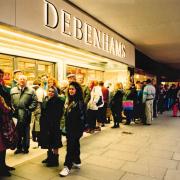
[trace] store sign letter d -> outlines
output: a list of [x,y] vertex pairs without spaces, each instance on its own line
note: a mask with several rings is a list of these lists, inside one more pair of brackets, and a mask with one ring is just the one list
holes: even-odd
[[55,6],[56,5],[54,5],[46,0],[44,0],[44,16],[45,20],[44,18],[45,26],[46,26],[50,28],[54,29],[58,26],[59,20],[58,12]]

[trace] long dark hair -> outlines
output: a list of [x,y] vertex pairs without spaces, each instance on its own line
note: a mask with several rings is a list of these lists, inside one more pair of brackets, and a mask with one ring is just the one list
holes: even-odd
[[68,87],[73,86],[76,90],[76,94],[72,97],[71,95],[70,97],[69,91],[69,87],[68,89],[68,97],[69,101],[75,100],[76,101],[83,101],[83,92],[81,87],[79,83],[75,82],[72,82],[68,85],[70,86]]

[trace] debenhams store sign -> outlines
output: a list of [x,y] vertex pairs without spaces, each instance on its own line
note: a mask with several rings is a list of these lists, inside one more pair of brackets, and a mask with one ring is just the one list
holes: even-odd
[[106,27],[92,18],[66,2],[61,0],[25,0],[16,0],[16,22],[15,26],[22,28],[27,30],[59,41],[80,48],[114,59],[127,64],[134,66],[135,57],[134,56],[134,46]]

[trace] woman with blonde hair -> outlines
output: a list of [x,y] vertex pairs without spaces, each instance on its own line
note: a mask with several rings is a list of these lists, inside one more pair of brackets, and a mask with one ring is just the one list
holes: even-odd
[[113,96],[110,102],[110,106],[112,113],[114,122],[114,126],[111,128],[119,128],[119,123],[122,122],[122,109],[123,111],[122,102],[124,93],[123,88],[123,84],[119,82],[115,84],[115,87],[114,91]]
[[48,80],[48,87],[52,87],[53,86],[54,88],[55,86],[58,92],[59,95],[60,93],[60,88],[57,81],[54,77],[49,77]]

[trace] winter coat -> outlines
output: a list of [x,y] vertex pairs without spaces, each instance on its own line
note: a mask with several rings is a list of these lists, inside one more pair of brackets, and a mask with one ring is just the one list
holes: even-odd
[[43,102],[42,104],[42,108],[40,120],[40,140],[39,145],[42,146],[40,147],[45,149],[52,148],[58,148],[62,146],[61,140],[60,125],[60,121],[62,117],[63,113],[64,104],[64,100],[60,97],[59,96],[57,97],[53,97],[49,99],[46,97]]
[[10,109],[5,102],[4,98],[1,96],[0,97],[0,152],[4,151],[6,148],[5,144],[4,143],[2,138],[1,129],[3,121],[3,118],[9,118],[9,115]]
[[89,87],[85,85],[81,85],[83,92],[84,103],[87,105],[90,99],[91,95],[90,92],[91,94]]
[[[99,110],[97,109],[104,106],[103,96],[102,91],[100,86],[96,86],[92,89],[91,94],[91,98],[87,106],[88,109],[93,110]],[[98,102],[101,96],[102,100],[102,104],[101,105],[97,105]]]
[[32,112],[36,109],[37,105],[37,98],[35,92],[35,90],[29,87],[25,87],[22,93],[19,87],[15,87],[13,88],[12,88],[10,93],[11,95],[11,99],[12,105],[15,110],[15,116],[18,120],[18,122],[21,122],[30,123],[31,119],[31,112]]
[[123,90],[119,89],[116,91],[115,92],[110,102],[110,106],[112,111],[122,111],[123,107],[122,109],[122,102],[124,93]]
[[4,85],[0,84],[0,94],[4,99],[6,103],[10,108],[11,106],[11,97],[9,91],[9,89]]
[[84,129],[85,125],[85,106],[84,102],[80,101],[72,101],[68,106],[66,109],[65,114],[65,126],[67,135],[66,136],[71,137],[73,137],[71,136],[80,138],[83,134]]

